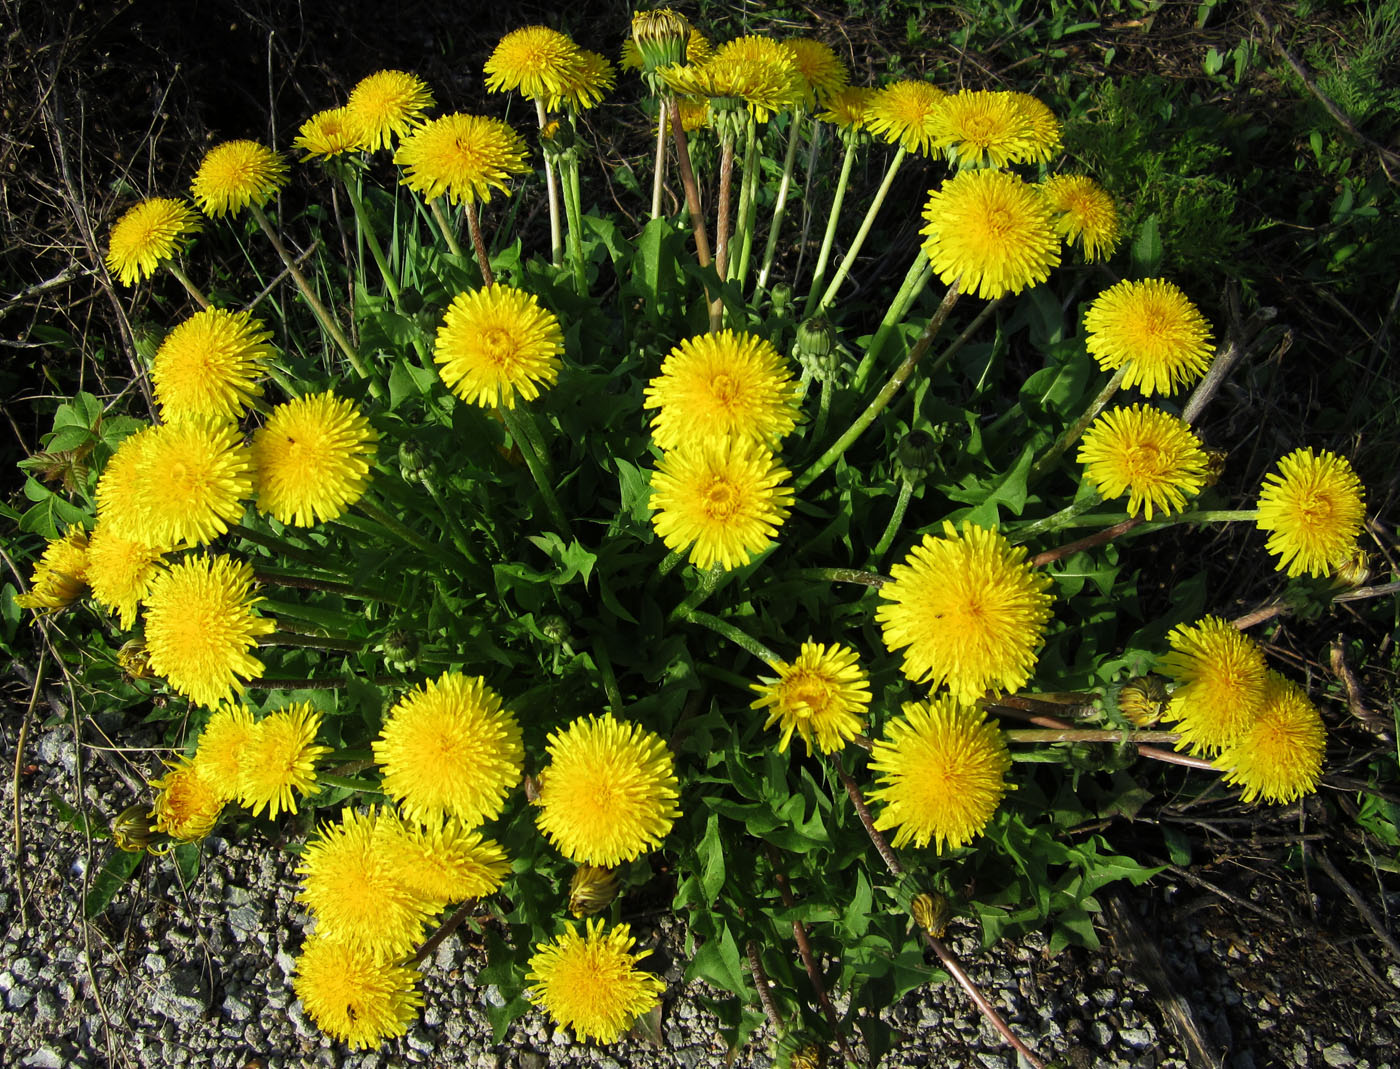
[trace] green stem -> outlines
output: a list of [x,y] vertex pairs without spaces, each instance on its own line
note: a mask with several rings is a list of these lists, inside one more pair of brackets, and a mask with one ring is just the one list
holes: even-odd
[[339,570],[330,566],[336,559],[323,551],[319,553],[292,545],[275,536],[265,534],[238,524],[229,526],[228,532],[230,536],[246,540],[283,556],[323,570],[335,572]]
[[[559,213],[559,189],[554,166],[547,151],[542,146],[545,169],[549,210],[550,214],[551,258],[553,266],[560,267],[563,261],[563,244]],[[535,102],[539,130],[544,131],[548,123],[543,100],[536,97]]]
[[403,607],[394,595],[381,591],[369,590],[350,583],[311,577],[283,569],[264,567],[254,568],[254,579],[261,583],[295,589],[301,589],[317,591],[386,604],[396,608]]
[[427,202],[433,217],[437,224],[450,253],[457,257],[462,257],[463,252],[456,238],[454,227],[450,223],[442,206],[440,197]]
[[435,558],[441,557],[441,549],[407,526],[400,520],[377,505],[366,495],[357,502],[358,509],[381,526],[404,542]]
[[1145,731],[1114,729],[1101,730],[1097,729],[1018,728],[1001,730],[1002,737],[1008,742],[1031,743],[1094,742],[1115,743],[1128,742],[1139,744],[1175,743],[1180,737],[1179,733],[1170,731]]
[[565,210],[567,219],[569,251],[576,291],[581,296],[587,296],[588,286],[582,239],[582,215],[578,160],[576,153],[569,153],[562,159],[560,169],[563,185]]
[[382,279],[396,310],[400,310],[400,288],[397,280],[389,265],[366,208],[361,187],[361,175],[357,173],[352,177],[345,174],[341,174],[356,220],[362,234],[381,273]]
[[903,362],[876,396],[839,439],[794,482],[794,492],[799,493],[834,464],[885,408],[890,402],[930,347],[947,318],[959,295],[958,285],[954,284],[950,286],[938,308]]
[[[1041,534],[1054,531],[1070,525],[1090,509],[1102,503],[1102,497],[1095,492],[1049,516],[1027,524],[1014,530],[1008,537],[1012,544],[1019,544]],[[1114,522],[1121,521],[1121,517],[1115,517]]]
[[872,565],[877,565],[889,549],[895,536],[903,520],[912,496],[914,485],[912,480],[906,478],[902,479],[895,507],[884,531],[869,560]]
[[920,249],[880,324],[866,349],[852,381],[851,389],[858,392],[864,387],[880,355],[889,336],[904,319],[913,303],[928,284],[933,274],[933,268],[925,253]]
[[828,374],[821,379],[821,389],[819,397],[818,411],[811,430],[810,439],[813,443],[819,442],[824,434],[829,413],[834,384],[832,375]]
[[825,280],[825,275],[850,177],[858,143],[855,137],[847,138],[840,173],[825,231],[804,310],[804,318],[812,316],[815,311],[819,293],[823,292],[821,288]]
[[796,155],[802,123],[805,116],[805,109],[799,104],[793,111],[788,133],[788,141],[783,168],[767,239],[761,269],[756,283],[755,294],[766,287],[774,258],[779,235],[786,213],[786,205],[795,166]]
[[657,136],[654,164],[651,219],[656,220],[661,216],[664,181],[667,159],[665,148],[666,142],[668,98],[664,95],[658,95],[658,113]]
[[211,307],[210,302],[200,289],[196,286],[175,260],[171,259],[162,261],[163,264],[170,272],[184,287],[194,300],[199,304],[202,309],[207,309]]
[[745,150],[738,225],[736,233],[740,240],[740,254],[736,269],[730,272],[742,293],[744,287],[751,256],[756,219],[757,201],[758,167],[757,162],[759,139],[756,121],[751,111],[747,121],[745,136]]
[[613,667],[602,638],[598,635],[593,642],[594,661],[599,670],[611,712],[618,717],[623,716],[623,702]]
[[838,268],[837,272],[817,306],[816,312],[824,311],[831,305],[855,262],[872,227],[875,219],[892,184],[900,165],[907,154],[903,145],[897,147],[884,178],[869,207],[855,238]]
[[[670,120],[673,139],[676,146],[680,175],[686,198],[686,208],[690,215],[696,250],[697,265],[703,269],[711,264],[711,256],[708,235],[705,225],[698,188],[691,163],[687,140],[678,109],[669,102],[666,111]],[[711,297],[707,294],[709,298],[710,331],[718,331],[722,325],[723,305],[718,293]]]
[[[513,408],[499,407],[497,410],[525,460],[551,519],[561,533],[571,539],[573,535],[568,521],[554,492],[549,472],[525,426],[526,422],[533,425],[533,416],[526,410],[518,411]],[[539,439],[536,427],[535,439]]]
[[259,637],[257,645],[261,647],[271,646],[292,647],[348,652],[361,652],[365,644],[361,641],[351,639],[320,635],[308,635],[278,630],[270,634]]
[[765,645],[737,627],[710,614],[696,610],[690,610],[684,614],[683,618],[700,625],[727,639],[770,665],[781,663],[781,658]]
[[1118,390],[1126,373],[1128,364],[1119,368],[1075,423],[1065,429],[1055,441],[1032,466],[1027,477],[1028,482],[1033,482],[1045,474],[1049,469],[1081,436]]
[[479,563],[477,556],[472,550],[465,530],[457,518],[455,509],[449,507],[443,500],[430,475],[425,471],[420,477],[420,481],[434,503],[446,524],[449,535],[459,551],[466,560],[473,564]]

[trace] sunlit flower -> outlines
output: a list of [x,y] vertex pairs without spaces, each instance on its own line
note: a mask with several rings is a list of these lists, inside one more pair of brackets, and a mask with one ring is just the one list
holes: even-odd
[[81,598],[87,587],[89,539],[86,530],[79,526],[73,526],[62,536],[48,541],[31,575],[29,592],[15,597],[15,604],[23,608],[59,610],[69,606]]
[[709,104],[707,98],[681,97],[674,97],[672,104],[680,118],[684,131],[688,133],[705,128],[710,125]]
[[958,283],[961,290],[991,300],[1047,280],[1051,269],[1060,263],[1060,245],[1047,207],[1034,188],[1012,173],[993,170],[968,170],[958,174],[931,192],[923,214],[924,251],[943,283]]
[[428,823],[454,816],[471,829],[501,814],[507,792],[521,780],[523,756],[520,728],[514,716],[481,678],[446,671],[438,680],[431,680],[407,694],[391,709],[373,746],[375,758],[383,770],[383,789],[408,817]]
[[706,439],[664,454],[651,478],[650,506],[653,526],[669,550],[680,551],[690,547],[690,562],[703,570],[716,564],[727,570],[742,566],[770,545],[787,516],[793,499],[791,488],[783,484],[791,475],[768,450],[746,439]]
[[1122,385],[1137,388],[1146,395],[1158,393],[1170,394],[1201,377],[1209,365],[1213,351],[1209,327],[1202,315],[1178,287],[1162,279],[1121,282],[1099,295],[1085,314],[1086,348],[1105,371],[1128,366]]
[[150,545],[207,544],[243,517],[244,501],[251,495],[250,457],[236,425],[210,417],[192,416],[181,422],[161,424],[147,437],[138,456],[139,463],[135,472],[137,513],[133,537]]
[[1180,742],[1196,754],[1212,754],[1234,741],[1260,707],[1267,669],[1262,652],[1252,640],[1222,618],[1206,617],[1194,624],[1177,626],[1167,635],[1171,651],[1161,659],[1160,670],[1176,683],[1165,717],[1181,735]]
[[257,379],[275,351],[269,343],[272,334],[246,311],[231,312],[221,308],[207,308],[192,315],[169,332],[154,356],[150,373],[163,420],[175,423],[198,415],[236,421],[263,391]]
[[893,581],[882,586],[876,616],[883,629],[884,642],[891,651],[904,650],[902,670],[908,678],[937,687],[946,683],[954,700],[970,705],[990,690],[1017,690],[1029,679],[1050,612],[1049,577],[1035,571],[1028,564],[1024,547],[1011,545],[997,530],[966,523],[961,533],[945,521],[943,538],[927,534],[903,562],[891,567]]
[[793,37],[781,42],[782,47],[787,50],[804,82],[804,105],[809,112],[846,88],[849,81],[849,72],[830,46],[816,39],[804,37]]
[[918,80],[902,80],[876,90],[865,108],[865,124],[867,129],[887,142],[900,145],[908,152],[929,154],[933,146],[941,103],[946,94],[930,83]]
[[562,365],[563,333],[556,315],[542,307],[534,295],[502,284],[458,294],[447,310],[436,337],[434,359],[445,384],[461,399],[485,407],[514,407],[517,394],[527,402],[539,396],[541,386],[552,386]]
[[616,75],[611,63],[603,56],[587,50],[580,50],[576,61],[563,75],[562,103],[573,109],[581,110],[591,108],[601,101],[608,90],[615,85]]
[[193,234],[202,229],[199,214],[185,202],[174,198],[153,198],[141,202],[126,211],[111,228],[106,265],[123,285],[130,286],[143,279],[151,276],[162,262],[173,259],[187,246]]
[[802,739],[810,755],[814,747],[822,753],[835,753],[862,730],[870,698],[868,676],[861,667],[856,652],[842,645],[827,646],[809,641],[803,643],[794,663],[780,662],[773,665],[777,678],[763,677],[761,683],[750,685],[761,696],[751,704],[751,708],[770,710],[764,729],[779,725],[782,733],[778,748],[780,752],[786,750],[794,730]]
[[298,135],[293,141],[293,146],[305,152],[308,158],[331,159],[362,147],[360,132],[354,124],[347,107],[340,107],[320,111],[302,123]]
[[201,732],[196,743],[197,764],[201,772],[224,801],[232,801],[238,797],[240,779],[249,749],[258,731],[258,726],[251,711],[241,704],[228,703],[217,708]]
[[1011,93],[974,90],[965,90],[944,96],[933,120],[933,146],[946,154],[949,160],[960,165],[983,167],[1004,167],[1008,164],[1025,161],[1038,152],[1028,118],[1022,106]]
[[532,986],[528,998],[545,1010],[557,1025],[571,1029],[579,1040],[592,1038],[607,1044],[620,1038],[636,1017],[655,1008],[667,985],[658,977],[637,968],[637,963],[651,952],[632,953],[635,940],[627,924],[619,924],[605,930],[603,919],[585,920],[583,935],[573,923],[551,942],[536,945],[525,981]]
[[1104,498],[1110,499],[1129,494],[1127,513],[1153,519],[1154,510],[1167,514],[1184,509],[1188,495],[1195,495],[1207,481],[1207,459],[1201,443],[1185,422],[1167,412],[1140,405],[1112,409],[1098,417],[1084,434],[1077,458],[1085,467],[1085,474]]
[[1028,162],[1048,162],[1058,153],[1062,146],[1061,124],[1050,108],[1037,97],[1024,93],[1014,92],[1009,94],[1020,108],[1029,128],[1029,147],[1024,158]]
[[157,574],[163,553],[162,549],[132,541],[113,532],[104,521],[100,521],[91,534],[88,545],[86,578],[95,602],[117,615],[122,629],[129,629],[134,626],[140,603],[145,597],[150,581]]
[[591,716],[574,720],[567,728],[550,733],[546,745],[551,764],[538,776],[539,828],[565,856],[576,862],[611,867],[660,845],[677,817],[678,782],[669,750],[660,737],[633,723],[616,721],[610,712],[601,718]]
[[314,743],[322,714],[307,703],[296,703],[271,714],[258,722],[242,756],[238,788],[239,802],[256,816],[266,807],[268,819],[275,819],[280,811],[295,813],[297,809],[296,794],[307,796],[314,791],[316,783],[315,765],[320,757],[331,752],[332,748]]
[[796,400],[797,384],[788,365],[771,343],[756,335],[727,330],[691,337],[672,349],[662,364],[660,373],[645,390],[645,407],[659,409],[653,420],[653,440],[664,451],[705,438],[747,438],[772,447],[793,430],[800,415]]
[[359,947],[383,961],[411,953],[422,939],[427,919],[434,907],[400,878],[376,842],[377,813],[372,809],[364,815],[346,806],[341,812],[339,824],[322,824],[306,846],[296,871],[303,879],[298,897],[306,903],[316,920],[318,936]]
[[437,910],[473,898],[483,897],[497,890],[510,871],[510,863],[500,845],[455,819],[427,827],[415,822],[408,825],[389,812],[381,812],[375,825],[376,847],[397,877]]
[[1276,566],[1292,577],[1306,573],[1316,577],[1348,562],[1354,553],[1365,517],[1363,487],[1347,460],[1326,450],[1315,455],[1311,448],[1298,449],[1280,460],[1277,472],[1271,472],[1265,477],[1259,500],[1258,528],[1268,532],[1267,551],[1280,557]]
[[[669,8],[638,10],[633,14],[629,37],[623,48],[623,65],[632,69],[650,71],[686,61],[687,40],[696,32],[685,17]],[[692,58],[689,62],[700,62]]]
[[959,704],[950,697],[937,697],[926,703],[904,703],[902,717],[887,723],[884,738],[874,743],[870,768],[879,773],[880,786],[868,793],[871,800],[885,804],[875,826],[880,830],[896,828],[893,844],[897,849],[912,841],[919,849],[933,842],[936,851],[963,846],[980,834],[1006,792],[1004,777],[1011,763],[1001,732],[986,720],[982,710]]
[[1136,676],[1128,681],[1119,689],[1116,701],[1119,711],[1137,728],[1148,728],[1159,722],[1166,713],[1170,696],[1163,677],[1155,675]]
[[352,1049],[378,1048],[384,1040],[405,1034],[423,1000],[415,985],[421,976],[414,967],[380,959],[361,946],[326,939],[319,931],[307,939],[296,961],[293,989],[316,1026],[335,1039],[343,1041]]
[[875,96],[876,90],[863,87],[848,87],[830,95],[825,101],[825,109],[818,114],[819,120],[835,125],[839,130],[854,132],[865,128],[869,107]]
[[802,99],[804,87],[801,77],[791,59],[775,42],[769,42],[776,50],[759,55],[748,45],[725,54],[726,47],[753,40],[744,38],[721,47],[712,60],[698,66],[682,65],[663,68],[658,72],[668,87],[677,95],[718,99],[739,99],[757,122],[766,122],[773,113],[789,109]]
[[184,759],[171,766],[167,775],[151,784],[158,790],[150,815],[155,829],[181,841],[197,841],[206,837],[213,829],[222,813],[224,799],[194,764]]
[[235,214],[250,205],[260,207],[273,197],[287,180],[286,162],[273,150],[251,140],[235,140],[215,146],[205,156],[192,183],[192,195],[197,205],[206,215],[216,218],[226,213]]
[[1233,739],[1223,747],[1213,763],[1225,773],[1225,782],[1243,787],[1242,797],[1247,803],[1260,799],[1269,803],[1291,802],[1315,791],[1320,780],[1325,738],[1325,729],[1320,715],[1302,688],[1272,670],[1267,676],[1260,707]]
[[617,897],[620,890],[620,884],[614,871],[609,868],[590,865],[579,865],[570,880],[569,899],[569,912],[576,917],[593,916],[609,906]]
[[1079,242],[1087,262],[1103,260],[1112,254],[1120,238],[1118,213],[1112,197],[1089,177],[1081,175],[1056,175],[1046,179],[1038,186],[1054,217],[1056,230],[1067,243]]
[[211,708],[232,697],[243,687],[240,681],[260,678],[265,666],[248,651],[258,645],[258,638],[275,630],[274,621],[253,615],[252,606],[262,599],[252,595],[252,566],[224,556],[209,557],[201,555],[184,559],[159,572],[150,582],[146,598],[145,633],[150,667],[197,704]]
[[394,161],[405,169],[403,184],[420,193],[428,202],[444,195],[454,204],[490,201],[492,187],[509,194],[506,179],[527,170],[525,144],[510,126],[498,119],[454,113],[428,122],[403,140],[394,156]]
[[490,92],[518,91],[527,98],[542,100],[547,108],[557,107],[578,64],[580,51],[572,39],[564,34],[540,25],[532,25],[509,32],[499,42],[485,63],[486,85]]
[[398,70],[381,70],[361,80],[350,93],[345,108],[347,123],[356,148],[376,149],[389,147],[392,137],[403,138],[422,122],[426,111],[434,105],[432,93],[424,81],[416,75]]
[[98,522],[114,535],[145,545],[154,544],[146,541],[143,507],[141,501],[142,471],[146,449],[157,429],[149,426],[139,429],[122,440],[103,468],[96,490]]
[[328,392],[292,400],[275,408],[265,425],[254,434],[250,448],[257,507],[284,524],[306,526],[336,518],[363,496],[370,480],[370,466],[375,459],[377,434],[353,403]]

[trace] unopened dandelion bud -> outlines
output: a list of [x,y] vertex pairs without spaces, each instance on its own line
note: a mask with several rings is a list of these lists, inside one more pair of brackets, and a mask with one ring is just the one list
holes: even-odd
[[905,480],[916,483],[922,480],[930,468],[936,464],[938,457],[938,440],[932,435],[919,429],[905,435],[900,441],[897,448],[898,465],[902,476]]
[[1165,713],[1169,701],[1169,697],[1164,678],[1150,675],[1135,677],[1124,684],[1118,695],[1118,708],[1137,727],[1146,728],[1157,723]]
[[793,292],[792,287],[784,282],[773,285],[769,292],[772,315],[781,316],[792,304]]
[[912,900],[910,907],[913,916],[920,929],[935,938],[942,938],[945,933],[952,914],[951,906],[944,895],[921,893]]
[[148,651],[143,641],[134,639],[123,644],[117,652],[117,663],[125,678],[130,682],[147,679],[155,678],[155,674],[150,668]]
[[570,883],[569,908],[573,916],[581,918],[599,913],[615,899],[619,890],[618,879],[610,868],[582,864],[575,871]]
[[1363,549],[1357,547],[1351,558],[1338,565],[1333,572],[1333,579],[1336,584],[1344,588],[1356,588],[1365,585],[1372,576],[1372,572],[1370,555]]
[[147,850],[157,833],[153,825],[149,807],[141,803],[129,807],[113,818],[110,828],[113,842],[120,850],[132,853],[139,853]]
[[805,320],[799,325],[794,345],[793,356],[810,376],[820,382],[824,382],[833,376],[839,368],[839,351],[836,344],[837,338],[834,327],[824,315],[818,315]]
[[396,671],[409,671],[416,667],[419,650],[419,642],[416,635],[401,629],[393,629],[385,634],[382,647],[386,664]]
[[431,471],[430,459],[421,443],[414,438],[406,437],[400,444],[398,454],[400,470],[405,482],[418,482]]
[[632,38],[641,56],[644,73],[650,73],[660,68],[686,62],[686,48],[691,32],[690,24],[683,16],[668,7],[634,14],[632,22]]
[[823,1050],[814,1043],[808,1043],[799,1047],[791,1056],[788,1063],[790,1069],[821,1069],[824,1063]]
[[548,640],[555,644],[562,644],[568,639],[570,632],[569,622],[561,615],[549,615],[540,618],[539,623],[541,631]]

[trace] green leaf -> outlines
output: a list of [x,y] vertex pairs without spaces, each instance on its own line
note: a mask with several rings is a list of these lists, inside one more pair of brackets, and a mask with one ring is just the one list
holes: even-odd
[[183,886],[187,888],[191,887],[198,874],[200,866],[200,849],[197,843],[183,842],[176,845],[173,850],[174,861]]
[[718,987],[745,999],[749,998],[748,985],[738,946],[729,928],[725,924],[717,938],[709,940],[697,951],[686,970],[686,980],[704,979]]
[[724,843],[719,833],[719,814],[712,812],[707,819],[706,832],[697,847],[697,854],[701,868],[700,880],[705,904],[713,903],[717,897],[725,879]]
[[1156,213],[1148,216],[1144,221],[1138,236],[1133,243],[1131,251],[1132,270],[1135,275],[1141,278],[1148,278],[1156,276],[1160,270],[1164,254]]
[[840,924],[852,937],[858,939],[864,936],[868,930],[872,919],[870,910],[873,900],[872,888],[863,870],[857,868],[857,885]]
[[84,902],[84,915],[86,919],[94,919],[105,910],[122,887],[136,871],[145,855],[141,852],[132,852],[112,850],[102,867],[90,883]]
[[1101,944],[1094,927],[1091,915],[1083,909],[1068,909],[1058,914],[1055,919],[1055,926],[1051,934],[1049,953],[1053,956],[1069,945],[1079,945],[1091,949],[1097,949]]

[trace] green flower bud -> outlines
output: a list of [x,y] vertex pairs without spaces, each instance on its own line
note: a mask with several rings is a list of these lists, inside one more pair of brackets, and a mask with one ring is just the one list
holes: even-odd
[[938,462],[939,440],[929,433],[919,430],[908,432],[900,441],[897,448],[897,458],[902,477],[912,482],[916,482],[922,479],[930,468]]
[[392,629],[386,633],[381,648],[387,665],[396,671],[408,671],[416,667],[419,650],[419,642],[416,635],[401,629]]
[[426,450],[416,438],[406,438],[401,441],[398,452],[399,464],[402,476],[406,482],[418,482],[431,470],[431,463]]
[[661,67],[670,66],[686,62],[686,49],[690,34],[691,26],[683,16],[668,8],[634,13],[632,24],[632,38],[640,53],[644,73],[650,73]]
[[568,639],[570,632],[569,623],[565,618],[559,615],[548,615],[539,618],[538,623],[540,630],[551,643],[562,644]]

